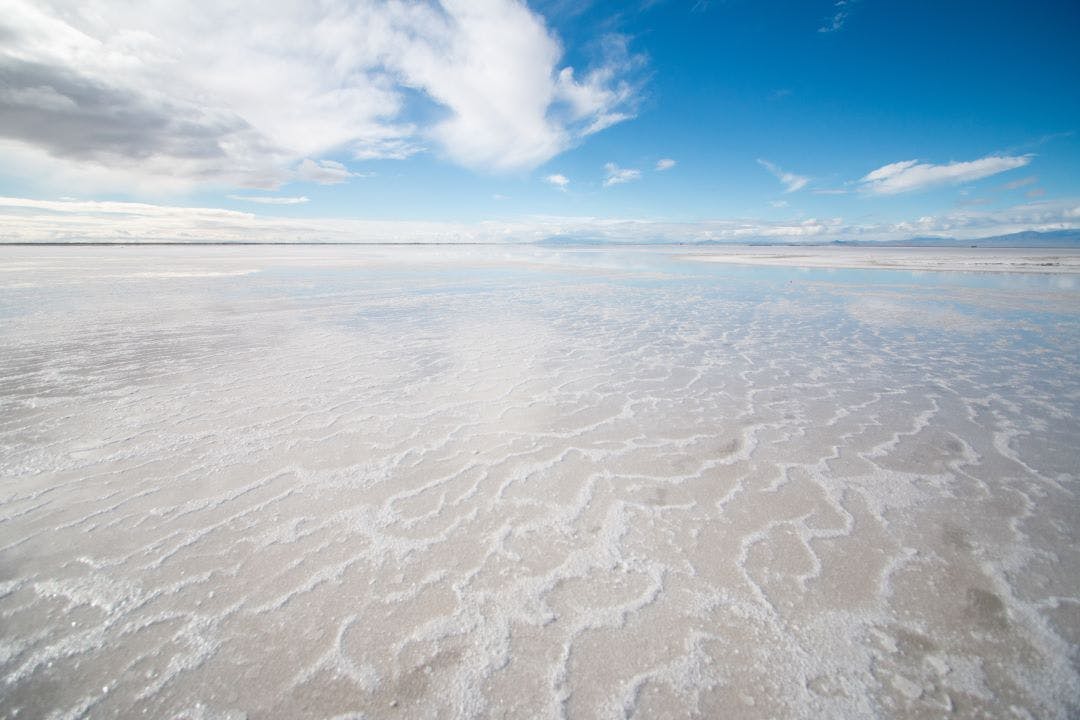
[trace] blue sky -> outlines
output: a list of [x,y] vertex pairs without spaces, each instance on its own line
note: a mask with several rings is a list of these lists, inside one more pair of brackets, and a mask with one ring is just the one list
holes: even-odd
[[116,227],[123,239],[353,239],[527,240],[557,234],[634,240],[889,239],[925,235],[975,237],[1006,232],[1080,228],[1080,52],[1080,4],[1073,2],[694,1],[600,2],[485,0],[430,2],[221,2],[214,7],[150,0],[136,8],[115,3],[14,0],[0,25],[6,38],[0,61],[0,239],[108,239]]

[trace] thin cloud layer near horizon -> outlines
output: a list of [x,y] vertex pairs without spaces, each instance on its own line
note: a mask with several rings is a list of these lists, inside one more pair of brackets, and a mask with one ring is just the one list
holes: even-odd
[[153,0],[138,4],[8,0],[0,27],[0,241],[122,240],[527,241],[557,236],[629,241],[894,240],[926,235],[958,238],[1080,228],[1080,94],[1069,89],[1080,71],[1071,43],[1080,27],[1080,7],[1066,2],[1033,7],[1018,2],[885,5],[873,2],[590,3],[447,0],[440,2],[223,2],[210,5]]

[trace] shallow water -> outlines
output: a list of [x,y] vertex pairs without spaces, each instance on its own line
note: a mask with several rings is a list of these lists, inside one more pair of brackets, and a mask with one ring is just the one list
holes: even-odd
[[2,248],[0,254],[0,712],[3,717],[746,717],[1075,717],[1080,711],[1080,287],[1075,277],[753,267],[693,262],[679,252],[458,248],[199,248]]

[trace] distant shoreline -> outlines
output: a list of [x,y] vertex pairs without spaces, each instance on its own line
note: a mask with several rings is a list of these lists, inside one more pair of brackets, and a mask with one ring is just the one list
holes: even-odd
[[587,252],[617,251],[665,254],[689,262],[830,269],[896,270],[920,272],[973,272],[1080,275],[1080,247],[984,247],[963,245],[945,246],[920,246],[832,244],[800,244],[740,245],[652,243],[567,244],[470,242],[466,243],[390,242],[148,242],[126,243],[85,241],[81,242],[38,242],[0,243],[10,248],[45,249],[49,250],[101,248],[125,249],[124,255],[135,257],[160,249],[185,248],[192,252],[202,249],[311,248],[316,255],[334,257],[334,248],[351,251],[337,254],[345,261],[361,248],[412,248],[493,247],[506,251]]
[[892,246],[877,248],[862,246],[838,246],[766,247],[712,248],[683,256],[693,261],[745,265],[844,269],[889,270],[944,272],[991,272],[1006,273],[1080,275],[1080,248],[988,247],[908,247]]
[[144,247],[179,246],[219,246],[223,247],[236,246],[485,246],[528,245],[529,243],[481,242],[377,242],[347,241],[343,242],[329,241],[296,242],[274,241],[261,242],[257,241],[216,242],[200,241],[142,241],[128,242],[106,241],[35,242],[0,242],[0,247],[14,246],[23,247],[65,247],[69,246]]
[[379,246],[412,247],[436,246],[441,247],[464,246],[529,247],[556,249],[680,248],[697,249],[707,253],[727,249],[744,249],[767,250],[771,248],[789,248],[843,250],[964,250],[1001,251],[1005,250],[1074,251],[1080,250],[1080,245],[1045,244],[987,245],[958,243],[926,244],[898,244],[894,241],[883,241],[880,245],[870,241],[831,243],[734,243],[600,242],[565,243],[525,242],[490,242],[474,241],[460,242],[328,241],[219,241],[64,241],[52,242],[0,241],[0,247],[209,247],[312,246],[375,247]]

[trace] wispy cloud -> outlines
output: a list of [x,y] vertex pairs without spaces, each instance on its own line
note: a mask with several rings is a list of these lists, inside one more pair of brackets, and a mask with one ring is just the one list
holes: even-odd
[[67,214],[124,215],[160,218],[168,216],[195,216],[240,219],[249,219],[255,217],[249,213],[213,208],[173,206],[150,203],[64,199],[60,200],[42,200],[30,198],[8,197],[0,197],[0,210],[8,211],[15,210],[41,211]]
[[319,184],[328,185],[343,183],[352,177],[360,176],[361,174],[352,172],[342,163],[331,160],[325,160],[315,161],[307,157],[300,163],[295,172],[295,177],[300,180],[314,182]]
[[566,190],[566,189],[570,182],[569,178],[562,174],[550,174],[545,177],[544,181],[556,187],[561,190]]
[[757,162],[771,173],[785,185],[785,192],[789,193],[797,191],[801,189],[807,185],[809,181],[808,177],[798,175],[794,173],[784,171],[780,168],[771,162],[763,159],[758,159]]
[[608,187],[637,180],[641,178],[641,171],[637,169],[620,168],[616,163],[607,163],[605,166],[606,177],[603,183],[604,187]]
[[[488,171],[527,169],[547,161],[592,134],[635,115],[643,57],[630,51],[626,37],[610,34],[596,63],[574,68],[563,62],[563,45],[545,19],[518,0],[430,3],[391,3],[362,0],[345,3],[311,3],[304,0],[274,0],[266,12],[246,11],[235,3],[202,4],[197,13],[173,3],[99,3],[92,10],[60,0],[9,0],[0,19],[0,105],[5,141],[18,149],[21,170],[32,177],[77,175],[87,168],[110,173],[116,184],[142,190],[152,183],[273,188],[293,179],[294,168],[317,162],[315,182],[337,182],[351,176],[327,166],[327,158],[403,158],[430,147],[457,164]],[[416,100],[438,106],[439,112],[415,112]]]
[[1037,176],[1030,176],[1006,183],[1002,187],[1007,190],[1013,190],[1030,185],[1034,184],[1038,182]]
[[674,159],[668,158],[663,158],[658,161],[655,166],[655,171],[665,171],[675,167],[677,163]]
[[245,196],[229,194],[228,198],[234,200],[253,203],[271,205],[294,205],[307,203],[311,200],[305,196],[292,197],[274,196]]
[[768,202],[772,207],[777,208],[783,208],[788,207],[789,203],[785,200],[773,200]]
[[1076,131],[1072,130],[1050,133],[1028,140],[1006,149],[998,151],[996,154],[1012,155],[1034,151],[1042,146],[1065,138],[1069,138],[1076,135]]
[[467,223],[271,217],[236,211],[121,202],[55,201],[0,197],[0,245],[3,241],[42,242],[91,241],[138,242],[154,241],[283,242],[398,242],[404,239],[415,242],[528,242],[555,236],[646,242],[694,242],[703,241],[742,242],[753,240],[795,242],[843,239],[886,240],[935,235],[965,239],[1030,230],[1080,229],[1080,198],[1028,203],[1003,209],[959,208],[947,213],[894,222],[847,222],[842,218],[813,218],[769,221],[755,218],[712,219],[694,222],[671,222],[624,218],[568,217],[534,217],[513,221]]
[[826,22],[826,24],[818,28],[818,33],[829,33],[839,31],[844,25],[849,17],[850,7],[858,0],[837,0],[834,4],[834,13]]
[[646,65],[645,56],[629,51],[629,37],[615,33],[609,33],[601,38],[599,45],[603,61],[599,66],[581,75],[571,66],[559,71],[555,88],[555,101],[564,105],[570,112],[561,114],[562,120],[572,127],[576,141],[634,117],[638,103],[641,81],[636,79],[636,73]]
[[1017,156],[990,156],[971,161],[935,165],[914,160],[895,162],[876,169],[859,180],[860,188],[871,194],[884,195],[916,191],[943,184],[969,182],[1030,164],[1033,155]]

